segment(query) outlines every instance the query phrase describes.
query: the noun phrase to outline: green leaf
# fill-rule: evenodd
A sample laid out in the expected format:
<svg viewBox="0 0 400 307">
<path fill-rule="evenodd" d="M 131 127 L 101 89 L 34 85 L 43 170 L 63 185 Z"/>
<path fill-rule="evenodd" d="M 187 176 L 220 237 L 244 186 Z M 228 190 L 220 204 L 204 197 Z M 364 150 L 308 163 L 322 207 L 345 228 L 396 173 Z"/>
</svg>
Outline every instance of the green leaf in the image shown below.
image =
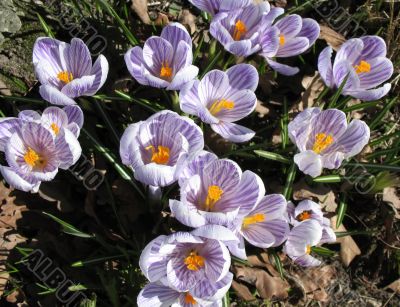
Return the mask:
<svg viewBox="0 0 400 307">
<path fill-rule="evenodd" d="M 111 256 L 96 258 L 85 260 L 78 261 L 71 264 L 71 267 L 81 267 L 89 265 L 101 263 L 105 262 L 109 260 L 119 259 L 125 257 L 125 255 L 113 255 L 115 256 Z"/>
<path fill-rule="evenodd" d="M 296 165 L 294 162 L 290 167 L 288 171 L 288 173 L 286 183 L 284 189 L 283 194 L 288 201 L 291 197 L 292 186 L 296 175 Z"/>
<path fill-rule="evenodd" d="M 346 213 L 347 209 L 347 204 L 346 195 L 343 193 L 340 198 L 340 200 L 337 212 L 336 228 L 338 228 L 342 223 Z"/>
<path fill-rule="evenodd" d="M 339 232 L 335 232 L 337 238 L 345 237 L 346 236 L 361 235 L 365 235 L 370 236 L 374 234 L 372 231 L 360 231 L 356 230 L 354 231 L 349 231 Z"/>
<path fill-rule="evenodd" d="M 328 175 L 326 176 L 322 176 L 314 178 L 313 181 L 319 183 L 337 183 L 342 181 L 342 177 L 338 175 Z"/>
<path fill-rule="evenodd" d="M 275 250 L 271 249 L 270 252 L 274 259 L 274 263 L 275 267 L 278 271 L 280 275 L 281 279 L 285 280 L 284 279 L 284 271 L 282 263 L 278 255 Z"/>
<path fill-rule="evenodd" d="M 313 246 L 315 247 L 311 247 L 312 252 L 313 252 L 319 255 L 324 256 L 328 256 L 330 257 L 336 254 L 336 252 L 324 247 L 317 247 Z"/>
<path fill-rule="evenodd" d="M 50 28 L 46 22 L 41 16 L 38 12 L 37 15 L 37 16 L 41 25 L 43 28 L 47 36 L 51 38 L 55 38 L 55 36 Z"/>
<path fill-rule="evenodd" d="M 385 104 L 385 106 L 378 115 L 375 116 L 373 121 L 371 122 L 369 126 L 371 130 L 374 130 L 381 122 L 387 113 L 390 109 L 397 101 L 398 97 L 396 97 L 392 99 L 392 100 Z"/>
<path fill-rule="evenodd" d="M 287 164 L 291 164 L 291 161 L 287 158 L 281 155 L 275 153 L 262 150 L 254 150 L 254 153 L 261 157 L 271 160 Z"/>
<path fill-rule="evenodd" d="M 56 222 L 60 224 L 62 227 L 64 232 L 71 235 L 83 238 L 94 238 L 94 235 L 88 234 L 81 231 L 76 228 L 72 225 L 46 212 L 41 212 L 44 214 L 48 216 Z"/>
<path fill-rule="evenodd" d="M 328 106 L 328 110 L 330 108 L 334 108 L 336 104 L 338 99 L 342 93 L 344 87 L 347 82 L 349 75 L 349 73 L 343 80 L 339 87 L 332 98 Z"/>
</svg>

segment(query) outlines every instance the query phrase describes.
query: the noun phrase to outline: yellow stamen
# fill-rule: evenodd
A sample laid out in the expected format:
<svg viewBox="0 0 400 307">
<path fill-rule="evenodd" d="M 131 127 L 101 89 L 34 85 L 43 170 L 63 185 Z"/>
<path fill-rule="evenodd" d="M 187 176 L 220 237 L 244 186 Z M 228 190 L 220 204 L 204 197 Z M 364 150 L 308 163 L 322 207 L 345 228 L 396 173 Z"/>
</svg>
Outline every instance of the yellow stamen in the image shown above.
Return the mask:
<svg viewBox="0 0 400 307">
<path fill-rule="evenodd" d="M 167 147 L 163 146 L 159 146 L 156 148 L 158 148 L 157 152 L 154 147 L 154 146 L 151 145 L 145 148 L 147 150 L 151 150 L 152 152 L 151 162 L 154 162 L 158 164 L 167 164 L 169 161 L 170 153 L 169 155 L 170 149 Z"/>
<path fill-rule="evenodd" d="M 208 191 L 207 197 L 205 202 L 206 210 L 208 211 L 212 210 L 217 201 L 219 201 L 222 196 L 223 192 L 223 191 L 219 186 L 213 185 L 211 186 L 209 186 Z"/>
<path fill-rule="evenodd" d="M 356 71 L 357 74 L 366 73 L 370 72 L 371 68 L 371 66 L 368 62 L 361 60 L 359 64 L 360 65 L 356 65 L 353 67 L 357 70 Z"/>
<path fill-rule="evenodd" d="M 312 149 L 315 153 L 319 154 L 332 144 L 332 143 L 334 140 L 332 136 L 331 135 L 327 135 L 324 133 L 318 133 L 315 137 L 315 141 Z"/>
<path fill-rule="evenodd" d="M 25 161 L 29 166 L 34 167 L 39 160 L 40 159 L 39 156 L 32 148 L 28 147 L 28 151 L 25 153 L 24 158 Z"/>
<path fill-rule="evenodd" d="M 311 212 L 309 211 L 304 211 L 298 215 L 297 218 L 299 221 L 303 221 L 311 218 Z"/>
<path fill-rule="evenodd" d="M 230 110 L 234 108 L 235 105 L 233 101 L 229 101 L 224 99 L 220 99 L 222 100 L 215 101 L 211 106 L 209 110 L 212 115 L 215 115 L 221 111 L 221 110 L 226 109 Z"/>
<path fill-rule="evenodd" d="M 172 69 L 167 62 L 164 62 L 162 65 L 160 73 L 160 77 L 164 79 L 168 79 L 171 78 L 172 74 Z"/>
<path fill-rule="evenodd" d="M 279 43 L 282 47 L 285 43 L 285 36 L 282 34 L 280 34 L 279 37 Z"/>
<path fill-rule="evenodd" d="M 57 76 L 58 79 L 66 84 L 67 84 L 73 80 L 73 76 L 71 72 L 66 71 L 62 71 L 58 73 Z"/>
<path fill-rule="evenodd" d="M 244 22 L 240 20 L 238 20 L 235 25 L 234 33 L 233 34 L 233 38 L 235 41 L 239 41 L 242 37 L 242 36 L 246 34 L 247 30 L 246 26 Z"/>
<path fill-rule="evenodd" d="M 245 228 L 250 225 L 253 224 L 257 223 L 262 222 L 265 220 L 265 214 L 259 213 L 256 214 L 252 216 L 249 216 L 243 219 L 242 226 L 244 228 Z"/>
<path fill-rule="evenodd" d="M 197 252 L 193 251 L 184 259 L 184 264 L 186 265 L 188 269 L 193 271 L 197 271 L 202 267 L 203 267 L 205 263 L 205 259 L 201 256 L 198 255 Z"/>
<path fill-rule="evenodd" d="M 308 245 L 306 247 L 306 254 L 310 254 L 311 252 L 311 247 L 312 246 Z"/>
<path fill-rule="evenodd" d="M 198 303 L 196 301 L 190 293 L 188 293 L 190 292 L 186 293 L 185 298 L 184 300 L 186 304 L 196 305 L 194 304 Z"/>
<path fill-rule="evenodd" d="M 57 136 L 57 134 L 58 134 L 60 129 L 59 128 L 57 124 L 53 123 L 52 123 L 50 127 L 51 127 L 51 128 Z"/>
</svg>

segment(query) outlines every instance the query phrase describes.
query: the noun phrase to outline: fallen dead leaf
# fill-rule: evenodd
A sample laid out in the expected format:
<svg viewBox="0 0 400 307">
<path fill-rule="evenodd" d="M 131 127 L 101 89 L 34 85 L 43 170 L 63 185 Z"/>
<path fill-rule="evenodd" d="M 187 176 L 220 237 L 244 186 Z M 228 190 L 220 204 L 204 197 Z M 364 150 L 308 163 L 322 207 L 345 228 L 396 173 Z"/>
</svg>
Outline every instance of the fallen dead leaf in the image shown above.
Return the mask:
<svg viewBox="0 0 400 307">
<path fill-rule="evenodd" d="M 284 299 L 288 297 L 289 284 L 284 280 L 279 277 L 274 276 L 268 272 L 262 269 L 256 268 L 236 266 L 233 271 L 237 279 L 248 283 L 255 286 L 260 296 L 264 299 L 271 299 L 273 298 Z"/>
<path fill-rule="evenodd" d="M 391 205 L 395 213 L 395 218 L 400 219 L 400 198 L 398 192 L 398 188 L 392 187 L 388 187 L 383 189 L 383 201 L 386 202 Z"/>
<path fill-rule="evenodd" d="M 148 24 L 152 23 L 151 22 L 149 15 L 148 15 L 147 0 L 132 0 L 131 9 L 136 13 L 143 23 Z"/>
<path fill-rule="evenodd" d="M 321 184 L 311 187 L 306 183 L 304 179 L 303 178 L 293 186 L 293 199 L 296 200 L 311 199 L 315 200 L 320 203 L 322 209 L 328 212 L 336 212 L 337 207 L 336 198 L 334 192 L 329 188 Z"/>
<path fill-rule="evenodd" d="M 169 23 L 169 19 L 167 15 L 160 12 L 161 13 L 158 13 L 157 17 L 154 21 L 154 24 L 159 26 L 163 26 L 168 24 Z"/>
<path fill-rule="evenodd" d="M 337 238 L 336 243 L 340 243 L 340 256 L 342 261 L 347 268 L 356 256 L 361 254 L 361 251 L 351 236 L 343 236 L 345 237 Z M 331 226 L 335 232 L 343 232 L 347 231 L 343 224 L 336 228 L 336 223 L 337 217 L 336 215 L 331 218 Z"/>
<path fill-rule="evenodd" d="M 385 289 L 389 289 L 395 292 L 400 294 L 400 279 L 398 279 L 396 280 L 387 286 L 386 285 Z"/>
<path fill-rule="evenodd" d="M 267 107 L 265 105 L 262 101 L 258 100 L 256 106 L 255 111 L 257 114 L 259 118 L 263 118 L 270 113 L 270 109 Z"/>
<path fill-rule="evenodd" d="M 325 40 L 329 46 L 330 45 L 336 52 L 340 46 L 346 41 L 345 37 L 341 34 L 335 31 L 329 27 L 324 25 L 320 25 L 320 34 L 319 38 Z"/>
<path fill-rule="evenodd" d="M 234 280 L 232 282 L 232 287 L 236 292 L 238 296 L 242 299 L 247 301 L 251 301 L 255 300 L 255 298 L 250 291 L 247 286 Z"/>
<path fill-rule="evenodd" d="M 307 108 L 313 107 L 316 100 L 320 94 L 324 89 L 325 85 L 323 81 L 322 81 L 318 72 L 317 71 L 311 76 L 304 76 L 302 82 L 302 86 L 306 89 L 302 94 L 302 98 L 300 103 L 294 105 L 297 110 L 296 111 L 300 112 Z"/>
<path fill-rule="evenodd" d="M 190 30 L 190 34 L 194 34 L 196 30 L 196 17 L 187 9 L 183 9 L 185 10 L 182 10 L 180 15 L 179 18 L 179 22 L 186 26 Z"/>
</svg>

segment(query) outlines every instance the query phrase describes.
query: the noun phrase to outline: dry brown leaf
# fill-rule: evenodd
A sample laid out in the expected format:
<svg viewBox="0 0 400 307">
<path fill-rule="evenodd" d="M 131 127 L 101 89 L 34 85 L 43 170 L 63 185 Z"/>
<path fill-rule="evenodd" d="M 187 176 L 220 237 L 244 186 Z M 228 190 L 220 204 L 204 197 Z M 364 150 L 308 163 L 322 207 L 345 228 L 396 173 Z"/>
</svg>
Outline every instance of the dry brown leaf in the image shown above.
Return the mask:
<svg viewBox="0 0 400 307">
<path fill-rule="evenodd" d="M 190 34 L 194 34 L 196 30 L 196 18 L 188 9 L 184 9 L 181 13 L 179 19 L 180 23 L 181 23 L 189 28 L 190 32 Z"/>
<path fill-rule="evenodd" d="M 306 89 L 302 94 L 302 98 L 300 103 L 295 105 L 296 111 L 300 112 L 307 108 L 313 107 L 316 100 L 320 94 L 324 89 L 325 85 L 323 81 L 322 81 L 318 72 L 316 71 L 313 76 L 304 76 L 302 82 L 302 86 Z"/>
<path fill-rule="evenodd" d="M 345 237 L 337 238 L 336 242 L 341 244 L 340 245 L 340 256 L 342 261 L 346 267 L 350 265 L 350 264 L 356 256 L 361 254 L 361 251 L 351 236 L 343 236 Z M 347 231 L 343 224 L 336 228 L 336 224 L 337 216 L 333 216 L 331 219 L 331 226 L 335 232 L 343 232 Z"/>
<path fill-rule="evenodd" d="M 385 289 L 389 289 L 399 294 L 400 294 L 400 279 L 399 279 L 397 280 L 396 280 L 387 286 L 386 285 Z"/>
<path fill-rule="evenodd" d="M 312 199 L 320 203 L 322 209 L 323 209 L 327 212 L 336 212 L 337 206 L 336 199 L 334 192 L 329 188 L 322 185 L 318 185 L 311 187 L 306 183 L 303 178 L 293 186 L 293 199 L 295 200 Z"/>
<path fill-rule="evenodd" d="M 270 109 L 267 107 L 265 105 L 262 101 L 258 100 L 256 106 L 255 111 L 257 114 L 259 118 L 263 118 L 270 113 Z"/>
<path fill-rule="evenodd" d="M 148 24 L 152 23 L 151 22 L 149 15 L 148 15 L 147 0 L 132 0 L 131 9 L 136 13 L 143 23 Z"/>
<path fill-rule="evenodd" d="M 159 26 L 163 26 L 168 24 L 169 23 L 169 19 L 167 15 L 162 13 L 158 13 L 157 17 L 154 21 L 154 24 Z"/>
<path fill-rule="evenodd" d="M 244 281 L 256 287 L 259 294 L 263 299 L 270 299 L 274 297 L 280 299 L 284 299 L 288 297 L 289 284 L 283 280 L 279 277 L 275 277 L 270 274 L 264 270 L 255 268 L 247 267 L 241 267 L 237 266 L 233 270 L 237 279 Z"/>
<path fill-rule="evenodd" d="M 400 219 L 400 198 L 397 192 L 398 190 L 397 188 L 393 187 L 388 187 L 383 189 L 383 201 L 389 203 L 395 212 L 395 218 Z"/>
<path fill-rule="evenodd" d="M 319 38 L 324 40 L 336 51 L 337 51 L 339 47 L 343 44 L 346 39 L 343 35 L 335 31 L 329 27 L 328 26 L 320 25 L 320 34 Z"/>
<path fill-rule="evenodd" d="M 247 286 L 234 280 L 232 282 L 232 287 L 236 292 L 238 296 L 242 299 L 247 301 L 251 301 L 255 300 L 255 298 L 250 291 Z"/>
</svg>

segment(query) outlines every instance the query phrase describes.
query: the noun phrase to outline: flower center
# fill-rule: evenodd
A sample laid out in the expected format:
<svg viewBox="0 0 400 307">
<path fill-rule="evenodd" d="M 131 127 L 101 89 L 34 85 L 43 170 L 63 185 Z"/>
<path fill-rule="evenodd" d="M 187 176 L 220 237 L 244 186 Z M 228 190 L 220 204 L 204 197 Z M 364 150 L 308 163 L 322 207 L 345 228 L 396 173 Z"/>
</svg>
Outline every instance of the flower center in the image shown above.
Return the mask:
<svg viewBox="0 0 400 307">
<path fill-rule="evenodd" d="M 32 148 L 28 147 L 28 149 L 24 156 L 24 159 L 27 164 L 32 167 L 39 161 L 39 156 Z"/>
<path fill-rule="evenodd" d="M 169 161 L 170 154 L 170 150 L 168 147 L 162 146 L 157 146 L 158 150 L 156 151 L 154 146 L 151 145 L 145 148 L 147 150 L 151 150 L 152 152 L 151 162 L 154 162 L 158 164 L 167 164 Z"/>
<path fill-rule="evenodd" d="M 209 186 L 208 191 L 207 197 L 205 202 L 206 210 L 208 211 L 212 210 L 217 201 L 219 201 L 222 196 L 223 192 L 223 191 L 219 186 L 213 185 L 211 186 Z"/>
<path fill-rule="evenodd" d="M 246 34 L 247 30 L 246 26 L 244 22 L 240 20 L 238 20 L 235 25 L 234 33 L 233 34 L 233 39 L 236 41 L 240 40 L 242 36 Z"/>
<path fill-rule="evenodd" d="M 371 68 L 371 66 L 368 62 L 361 60 L 359 64 L 360 65 L 356 65 L 353 67 L 357 70 L 356 71 L 357 74 L 366 73 L 370 72 Z"/>
<path fill-rule="evenodd" d="M 297 218 L 299 221 L 303 221 L 311 218 L 311 211 L 304 211 L 298 215 Z"/>
<path fill-rule="evenodd" d="M 203 267 L 205 263 L 205 259 L 201 256 L 198 255 L 197 252 L 193 251 L 184 259 L 184 264 L 188 267 L 186 268 L 193 271 L 197 271 L 202 267 Z"/>
<path fill-rule="evenodd" d="M 212 115 L 215 115 L 221 111 L 221 110 L 226 109 L 230 110 L 234 108 L 235 105 L 233 101 L 229 101 L 224 99 L 222 99 L 214 102 L 211 106 L 209 110 Z"/>
<path fill-rule="evenodd" d="M 306 254 L 310 254 L 311 252 L 311 247 L 312 246 L 308 245 L 306 247 Z"/>
<path fill-rule="evenodd" d="M 285 36 L 282 34 L 280 34 L 279 37 L 279 43 L 282 47 L 285 43 Z"/>
<path fill-rule="evenodd" d="M 334 140 L 332 136 L 331 135 L 327 135 L 324 133 L 318 133 L 315 137 L 315 141 L 312 149 L 315 153 L 319 154 L 332 144 L 332 143 Z"/>
<path fill-rule="evenodd" d="M 67 84 L 73 80 L 73 76 L 71 72 L 66 71 L 62 71 L 58 73 L 57 76 L 58 79 L 66 84 Z"/>
<path fill-rule="evenodd" d="M 195 304 L 197 303 L 195 299 L 193 297 L 188 291 L 185 296 L 185 299 L 184 300 L 186 304 L 196 305 Z"/>
<path fill-rule="evenodd" d="M 163 62 L 162 65 L 160 72 L 160 77 L 166 79 L 170 78 L 172 75 L 172 69 L 167 62 Z"/>
<path fill-rule="evenodd" d="M 248 227 L 249 225 L 257 223 L 262 222 L 265 220 L 265 214 L 259 213 L 256 214 L 252 216 L 249 216 L 243 219 L 242 226 L 244 228 Z"/>
<path fill-rule="evenodd" d="M 52 123 L 51 126 L 50 126 L 53 131 L 56 135 L 58 134 L 60 129 L 59 128 L 57 124 L 56 123 Z"/>
</svg>

